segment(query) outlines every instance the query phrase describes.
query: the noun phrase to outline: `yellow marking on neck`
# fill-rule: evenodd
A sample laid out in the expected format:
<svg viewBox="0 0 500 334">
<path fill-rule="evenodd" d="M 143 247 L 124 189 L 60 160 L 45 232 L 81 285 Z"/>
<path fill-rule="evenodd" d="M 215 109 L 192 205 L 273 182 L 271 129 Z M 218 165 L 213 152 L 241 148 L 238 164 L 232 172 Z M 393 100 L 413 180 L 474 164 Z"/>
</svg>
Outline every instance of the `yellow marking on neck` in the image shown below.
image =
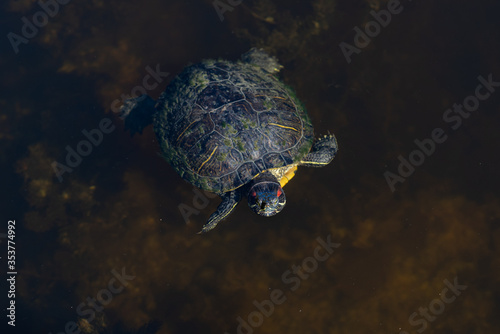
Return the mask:
<svg viewBox="0 0 500 334">
<path fill-rule="evenodd" d="M 272 125 L 277 126 L 283 128 L 294 130 L 294 131 L 299 132 L 298 130 L 292 127 L 285 126 L 275 123 L 268 123 L 268 125 Z"/>
<path fill-rule="evenodd" d="M 295 176 L 295 171 L 297 170 L 297 166 L 294 166 L 294 167 L 287 171 L 287 172 L 280 180 L 280 184 L 282 188 Z"/>
<path fill-rule="evenodd" d="M 211 158 L 215 152 L 218 147 L 217 144 L 216 146 L 213 151 L 212 151 L 210 155 L 201 165 L 197 171 L 198 174 L 199 172 L 206 162 L 208 162 Z"/>
</svg>

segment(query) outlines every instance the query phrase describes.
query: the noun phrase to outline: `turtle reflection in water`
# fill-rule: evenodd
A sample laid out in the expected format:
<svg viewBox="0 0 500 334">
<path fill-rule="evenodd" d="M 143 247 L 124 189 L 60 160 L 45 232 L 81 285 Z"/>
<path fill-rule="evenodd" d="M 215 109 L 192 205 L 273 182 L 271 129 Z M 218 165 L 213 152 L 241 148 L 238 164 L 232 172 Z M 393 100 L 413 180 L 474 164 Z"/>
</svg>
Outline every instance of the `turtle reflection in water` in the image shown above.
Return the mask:
<svg viewBox="0 0 500 334">
<path fill-rule="evenodd" d="M 164 157 L 183 178 L 201 189 L 216 193 L 223 199 L 217 209 L 209 218 L 200 233 L 208 232 L 231 213 L 241 199 L 246 196 L 251 210 L 262 216 L 273 216 L 284 208 L 286 201 L 283 187 L 294 175 L 297 166 L 321 167 L 330 163 L 337 153 L 337 142 L 333 135 L 321 137 L 313 145 L 313 128 L 306 111 L 293 92 L 275 76 L 281 67 L 275 59 L 263 51 L 255 48 L 242 55 L 242 61 L 206 60 L 186 68 L 167 88 L 156 103 L 149 95 L 127 100 L 122 108 L 122 117 L 133 135 L 152 122 Z"/>
</svg>

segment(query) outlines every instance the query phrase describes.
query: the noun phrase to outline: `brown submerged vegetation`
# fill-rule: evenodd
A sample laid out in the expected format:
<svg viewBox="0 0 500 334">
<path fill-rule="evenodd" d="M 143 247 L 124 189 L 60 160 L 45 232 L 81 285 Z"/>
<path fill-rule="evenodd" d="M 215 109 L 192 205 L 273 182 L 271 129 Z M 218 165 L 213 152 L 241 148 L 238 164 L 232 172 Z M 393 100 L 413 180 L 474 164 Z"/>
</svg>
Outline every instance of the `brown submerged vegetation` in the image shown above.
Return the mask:
<svg viewBox="0 0 500 334">
<path fill-rule="evenodd" d="M 70 3 L 30 42 L 46 50 L 59 62 L 57 76 L 70 76 L 75 84 L 59 94 L 73 94 L 70 105 L 37 110 L 36 103 L 13 106 L 2 100 L 2 107 L 19 112 L 7 114 L 2 123 L 15 125 L 41 113 L 40 136 L 31 138 L 27 149 L 14 165 L 23 183 L 21 193 L 29 208 L 22 220 L 24 228 L 52 241 L 36 240 L 40 251 L 24 259 L 18 280 L 19 294 L 36 314 L 48 309 L 68 315 L 67 321 L 77 321 L 84 333 L 102 333 L 117 328 L 133 332 L 184 333 L 236 333 L 239 315 L 245 320 L 256 308 L 253 302 L 268 299 L 272 289 L 282 289 L 287 299 L 254 331 L 258 333 L 414 333 L 419 327 L 409 325 L 408 317 L 440 296 L 445 279 L 467 285 L 467 289 L 427 326 L 427 332 L 479 333 L 499 331 L 500 324 L 497 320 L 500 276 L 500 208 L 499 181 L 493 178 L 499 162 L 497 151 L 499 117 L 492 97 L 411 176 L 392 193 L 383 176 L 384 170 L 397 168 L 397 155 L 412 152 L 414 138 L 423 138 L 435 127 L 444 126 L 440 115 L 454 102 L 460 103 L 475 88 L 477 75 L 500 72 L 490 47 L 498 38 L 498 32 L 473 36 L 463 26 L 456 37 L 436 28 L 450 21 L 434 22 L 435 15 L 444 13 L 438 5 L 426 1 L 407 9 L 348 65 L 337 45 L 353 38 L 352 26 L 369 21 L 369 5 L 385 9 L 386 3 L 355 1 L 359 7 L 350 7 L 347 2 L 316 0 L 287 6 L 285 1 L 249 1 L 224 14 L 227 21 L 220 23 L 210 1 L 155 1 L 144 4 L 96 1 Z M 341 148 L 332 165 L 321 169 L 300 168 L 286 188 L 288 203 L 284 211 L 272 219 L 257 217 L 242 203 L 231 217 L 205 236 L 195 235 L 219 201 L 212 198 L 208 207 L 184 222 L 177 206 L 181 203 L 191 204 L 194 193 L 156 153 L 159 147 L 150 128 L 131 140 L 110 108 L 112 101 L 142 81 L 145 66 L 158 64 L 173 76 L 190 62 L 213 57 L 235 58 L 249 46 L 264 47 L 276 55 L 284 66 L 282 76 L 306 106 L 318 135 L 330 131 L 336 134 Z M 104 116 L 112 119 L 117 128 L 72 172 L 58 182 L 50 163 L 64 160 L 64 147 L 82 140 L 81 129 L 95 127 Z M 94 323 L 78 318 L 75 307 L 108 286 L 114 268 L 136 277 L 106 305 Z M 317 238 L 330 236 L 340 247 L 293 291 L 282 279 L 283 273 L 313 254 Z M 462 63 L 451 56 L 473 47 L 477 66 L 466 75 L 460 72 Z M 65 321 L 44 316 L 44 325 L 56 332 L 63 331 Z M 91 82 L 95 90 L 92 102 L 79 92 L 79 82 Z M 10 9 L 16 16 L 37 5 L 11 1 Z M 12 144 L 18 133 L 11 126 L 0 138 Z M 76 125 L 61 115 L 71 113 L 90 113 L 85 117 L 76 115 Z M 166 81 L 151 93 L 156 99 Z M 469 15 L 481 15 L 481 9 L 469 9 Z M 87 107 L 73 111 L 68 109 L 82 103 Z M 464 88 L 455 82 L 467 80 Z"/>
</svg>

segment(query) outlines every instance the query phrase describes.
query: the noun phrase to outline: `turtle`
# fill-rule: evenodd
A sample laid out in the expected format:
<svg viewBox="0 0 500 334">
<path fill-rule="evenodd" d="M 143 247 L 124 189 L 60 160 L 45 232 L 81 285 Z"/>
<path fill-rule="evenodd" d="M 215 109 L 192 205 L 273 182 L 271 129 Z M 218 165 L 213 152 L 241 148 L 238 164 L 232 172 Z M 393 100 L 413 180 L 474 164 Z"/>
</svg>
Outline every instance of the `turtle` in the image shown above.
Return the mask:
<svg viewBox="0 0 500 334">
<path fill-rule="evenodd" d="M 304 106 L 299 100 L 293 90 L 282 82 L 277 75 L 282 67 L 275 58 L 262 49 L 252 48 L 237 61 L 211 59 L 186 67 L 168 86 L 156 101 L 146 94 L 126 100 L 121 108 L 121 117 L 132 136 L 151 123 L 159 143 L 163 156 L 182 178 L 199 188 L 219 195 L 222 200 L 215 212 L 211 214 L 199 233 L 206 233 L 214 228 L 231 213 L 243 197 L 247 197 L 248 206 L 258 215 L 268 217 L 277 214 L 285 207 L 286 199 L 283 187 L 294 176 L 298 166 L 321 167 L 329 164 L 334 158 L 338 150 L 337 140 L 333 134 L 321 136 L 314 141 L 313 126 Z"/>
</svg>

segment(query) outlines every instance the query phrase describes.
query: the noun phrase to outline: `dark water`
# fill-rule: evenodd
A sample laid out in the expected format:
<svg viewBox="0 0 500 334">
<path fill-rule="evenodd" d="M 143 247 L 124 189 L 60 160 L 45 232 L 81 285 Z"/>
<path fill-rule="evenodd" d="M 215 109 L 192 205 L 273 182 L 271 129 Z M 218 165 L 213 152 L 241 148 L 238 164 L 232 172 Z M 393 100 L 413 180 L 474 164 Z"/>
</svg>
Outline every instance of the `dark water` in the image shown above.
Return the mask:
<svg viewBox="0 0 500 334">
<path fill-rule="evenodd" d="M 2 333 L 394 333 L 494 333 L 500 331 L 500 266 L 499 121 L 500 82 L 498 1 L 406 1 L 400 2 L 316 0 L 312 1 L 235 1 L 220 19 L 211 0 L 171 1 L 72 1 L 49 9 L 53 17 L 38 14 L 42 9 L 35 0 L 2 2 L 0 121 L 2 196 L 0 246 Z M 243 203 L 229 219 L 205 236 L 195 235 L 220 201 L 215 198 L 193 204 L 194 192 L 158 154 L 159 148 L 151 127 L 131 139 L 114 110 L 123 96 L 145 88 L 144 79 L 152 71 L 168 72 L 147 80 L 148 93 L 156 98 L 183 67 L 209 57 L 235 60 L 253 46 L 265 48 L 285 65 L 280 75 L 306 105 L 317 134 L 336 133 L 340 152 L 332 164 L 322 169 L 302 168 L 286 187 L 288 203 L 284 211 L 273 218 L 260 218 Z M 84 158 L 58 179 L 52 163 L 66 164 L 67 147 L 75 151 L 87 132 L 101 127 L 105 132 Z M 15 275 L 8 275 L 7 250 L 9 220 L 15 220 Z M 15 300 L 15 327 L 8 325 L 7 306 Z M 360 38 L 355 49 L 355 27 L 372 35 L 370 41 Z M 23 35 L 24 16 L 29 23 L 39 19 L 38 33 L 26 28 Z M 10 298 L 7 277 L 15 276 L 15 297 Z M 178 205 L 197 212 L 185 220 Z M 348 61 L 341 48 L 352 51 Z"/>
</svg>

